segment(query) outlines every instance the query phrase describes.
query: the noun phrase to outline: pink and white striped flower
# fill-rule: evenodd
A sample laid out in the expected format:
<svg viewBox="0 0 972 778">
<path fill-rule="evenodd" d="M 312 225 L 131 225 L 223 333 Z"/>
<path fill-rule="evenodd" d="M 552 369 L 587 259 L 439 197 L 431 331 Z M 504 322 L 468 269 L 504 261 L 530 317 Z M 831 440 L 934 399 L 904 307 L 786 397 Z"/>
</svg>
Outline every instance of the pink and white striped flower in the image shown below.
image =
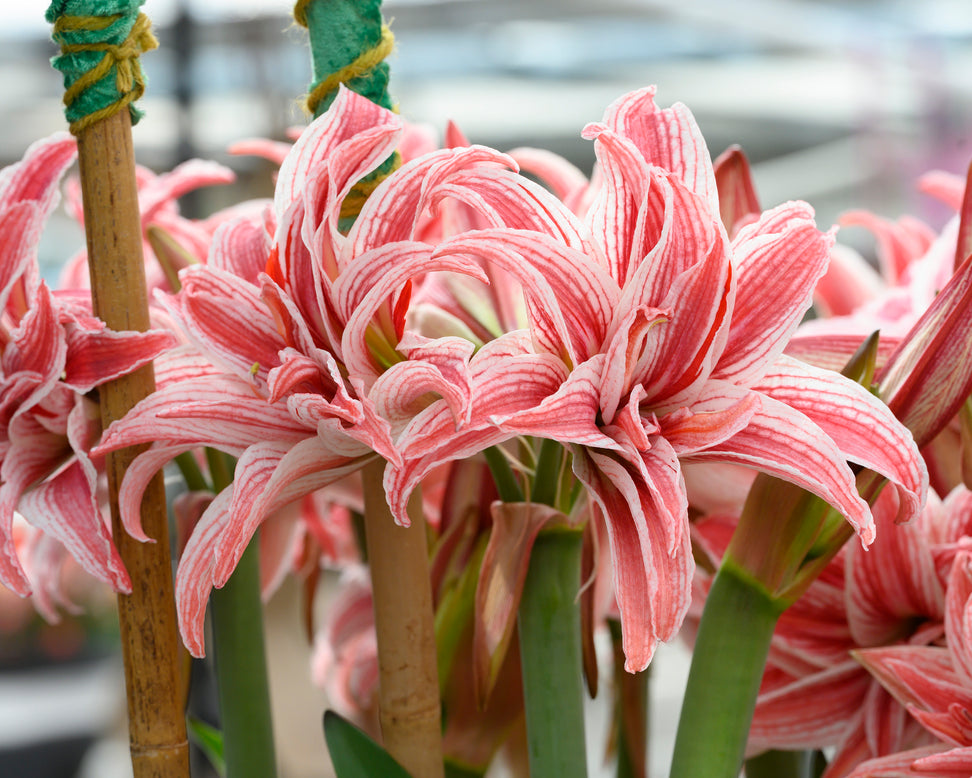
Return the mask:
<svg viewBox="0 0 972 778">
<path fill-rule="evenodd" d="M 823 497 L 846 515 L 866 544 L 873 539 L 874 524 L 866 503 L 858 496 L 848 459 L 880 472 L 895 484 L 907 517 L 918 514 L 928 478 L 910 436 L 876 398 L 854 383 L 781 354 L 809 304 L 813 287 L 826 268 L 832 236 L 815 228 L 810 207 L 802 203 L 787 203 L 764 213 L 729 239 L 720 220 L 717 189 L 708 152 L 692 116 L 684 106 L 658 109 L 650 88 L 624 96 L 608 110 L 604 123 L 588 126 L 584 135 L 595 140 L 602 184 L 584 225 L 576 231 L 565 207 L 559 217 L 572 231 L 484 229 L 447 239 L 432 256 L 484 261 L 510 275 L 522 286 L 530 330 L 509 333 L 487 343 L 469 360 L 472 412 L 460 428 L 445 400 L 434 402 L 411 421 L 398 440 L 404 463 L 386 469 L 385 485 L 396 515 L 404 522 L 406 494 L 439 462 L 464 457 L 520 434 L 553 439 L 570 446 L 574 470 L 609 526 L 628 670 L 647 666 L 658 641 L 670 639 L 678 630 L 689 604 L 693 568 L 681 460 L 744 464 L 795 483 Z"/>
<path fill-rule="evenodd" d="M 224 585 L 259 523 L 279 508 L 352 472 L 377 455 L 400 463 L 396 437 L 414 415 L 441 396 L 460 428 L 471 414 L 469 359 L 476 345 L 456 337 L 427 338 L 404 330 L 413 282 L 433 271 L 457 272 L 486 280 L 477 261 L 441 252 L 425 241 L 430 217 L 447 197 L 476 209 L 486 226 L 508 225 L 558 236 L 578 230 L 576 219 L 559 215 L 554 197 L 515 173 L 510 158 L 481 146 L 440 150 L 408 162 L 376 188 L 348 233 L 341 231 L 340 206 L 353 185 L 390 155 L 402 136 L 402 119 L 345 90 L 329 111 L 306 130 L 285 159 L 278 178 L 269 237 L 249 226 L 227 225 L 214 243 L 206 265 L 183 270 L 179 295 L 158 298 L 182 328 L 194 349 L 177 352 L 164 361 L 159 391 L 110 428 L 99 452 L 137 443 L 154 443 L 129 469 L 121 494 L 123 518 L 130 533 L 141 538 L 137 509 L 147 479 L 171 457 L 204 445 L 239 457 L 233 486 L 223 491 L 206 510 L 186 546 L 176 581 L 182 633 L 191 651 L 201 654 L 203 617 L 210 588 Z M 262 255 L 267 272 L 254 277 L 234 264 L 236 258 Z"/>
<path fill-rule="evenodd" d="M 90 298 L 71 292 L 52 292 L 39 276 L 36 245 L 49 214 L 58 202 L 61 177 L 76 155 L 74 140 L 64 133 L 38 142 L 29 148 L 22 161 L 0 172 L 0 581 L 24 597 L 34 589 L 18 558 L 12 530 L 15 512 L 66 549 L 86 571 L 120 591 L 129 591 L 130 581 L 110 537 L 95 493 L 101 460 L 88 454 L 101 432 L 100 413 L 91 396 L 101 384 L 144 365 L 175 342 L 167 332 L 113 332 L 91 314 Z M 46 580 L 41 582 L 43 607 L 50 612 L 59 595 L 56 589 L 57 565 L 48 565 Z"/>
</svg>

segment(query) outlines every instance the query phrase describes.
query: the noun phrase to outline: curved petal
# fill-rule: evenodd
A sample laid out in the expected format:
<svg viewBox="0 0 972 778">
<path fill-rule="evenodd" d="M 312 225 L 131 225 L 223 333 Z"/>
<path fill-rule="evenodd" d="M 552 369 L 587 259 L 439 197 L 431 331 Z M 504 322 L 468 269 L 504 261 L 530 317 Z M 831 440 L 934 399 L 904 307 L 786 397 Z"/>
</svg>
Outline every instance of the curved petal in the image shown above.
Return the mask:
<svg viewBox="0 0 972 778">
<path fill-rule="evenodd" d="M 231 489 L 224 489 L 208 506 L 194 529 L 181 555 L 176 575 L 175 595 L 179 628 L 183 640 L 189 652 L 198 659 L 205 655 L 204 627 L 207 602 L 212 588 L 212 573 L 215 562 L 213 548 L 215 543 L 228 526 L 231 518 L 229 507 L 231 495 Z"/>
<path fill-rule="evenodd" d="M 480 707 L 488 700 L 505 658 L 513 634 L 532 548 L 537 536 L 545 527 L 568 524 L 568 518 L 551 507 L 529 503 L 507 503 L 495 502 L 491 509 L 493 523 L 484 555 L 476 588 L 473 645 L 473 663 L 474 687 Z"/>
<path fill-rule="evenodd" d="M 820 233 L 815 226 L 812 209 L 804 203 L 790 202 L 766 212 L 754 223 L 742 228 L 731 244 L 737 276 L 737 289 L 728 341 L 714 372 L 714 376 L 749 385 L 759 379 L 765 369 L 780 354 L 811 304 L 814 286 L 826 270 L 834 238 L 832 233 Z"/>
<path fill-rule="evenodd" d="M 484 177 L 488 171 L 503 167 L 516 167 L 511 158 L 494 150 L 480 146 L 437 150 L 407 163 L 381 183 L 367 200 L 359 216 L 348 235 L 352 253 L 356 256 L 388 243 L 416 240 L 420 217 L 432 205 L 429 201 L 436 191 L 461 170 L 471 170 Z"/>
<path fill-rule="evenodd" d="M 357 257 L 336 286 L 336 297 L 344 301 L 341 307 L 349 317 L 341 340 L 344 361 L 350 375 L 368 380 L 374 378 L 379 371 L 366 339 L 366 334 L 376 313 L 392 294 L 400 289 L 415 275 L 434 270 L 448 270 L 467 274 L 485 281 L 485 277 L 477 264 L 456 256 L 430 256 L 431 248 L 425 244 L 409 243 L 384 246 Z M 385 332 L 386 337 L 396 335 Z M 397 338 L 391 347 L 397 345 Z"/>
<path fill-rule="evenodd" d="M 897 485 L 902 504 L 900 522 L 916 516 L 923 507 L 928 486 L 927 469 L 909 432 L 894 417 L 888 408 L 863 387 L 836 373 L 816 368 L 784 355 L 770 367 L 754 389 L 803 413 L 821 428 L 837 445 L 844 457 L 879 473 Z"/>
<path fill-rule="evenodd" d="M 856 662 L 849 660 L 758 696 L 750 733 L 753 748 L 768 747 L 793 750 L 824 747 L 836 743 L 848 728 L 849 723 L 859 711 L 869 688 L 873 685 L 873 681 Z"/>
<path fill-rule="evenodd" d="M 243 279 L 251 284 L 257 285 L 260 273 L 265 272 L 270 250 L 268 235 L 262 225 L 245 218 L 238 218 L 220 225 L 213 234 L 206 266 L 230 273 Z"/>
<path fill-rule="evenodd" d="M 615 577 L 615 592 L 621 616 L 625 669 L 632 673 L 643 670 L 650 662 L 659 640 L 670 640 L 680 628 L 691 601 L 691 582 L 695 567 L 691 552 L 686 499 L 675 452 L 662 438 L 655 438 L 651 450 L 642 457 L 637 451 L 633 454 L 643 466 L 639 467 L 614 456 L 572 446 L 574 473 L 588 488 L 606 523 L 610 540 Z"/>
<path fill-rule="evenodd" d="M 879 393 L 898 418 L 911 430 L 919 446 L 923 446 L 941 431 L 972 391 L 972 305 L 972 258 L 968 258 L 963 264 L 910 331 L 878 375 Z"/>
<path fill-rule="evenodd" d="M 702 197 L 713 216 L 719 213 L 718 193 L 710 156 L 702 134 L 689 109 L 683 103 L 676 103 L 666 109 L 659 108 L 654 101 L 656 86 L 650 86 L 629 93 L 616 100 L 605 112 L 604 123 L 634 143 L 648 163 L 675 173 L 688 188 Z"/>
<path fill-rule="evenodd" d="M 877 298 L 884 288 L 885 284 L 875 269 L 856 251 L 840 244 L 835 244 L 831 251 L 830 261 L 826 272 L 818 281 L 814 293 L 815 306 L 825 317 L 843 316 L 851 314 L 860 307 Z"/>
<path fill-rule="evenodd" d="M 268 371 L 279 363 L 278 353 L 285 345 L 266 306 L 262 301 L 256 287 L 231 274 L 206 267 L 197 267 L 181 273 L 182 289 L 173 306 L 173 313 L 179 316 L 191 337 L 215 362 L 241 378 L 250 380 L 262 391 L 266 391 Z"/>
<path fill-rule="evenodd" d="M 738 229 L 753 220 L 758 218 L 762 210 L 760 206 L 747 157 L 737 144 L 726 149 L 713 163 L 713 172 L 718 192 L 720 214 L 723 224 L 730 236 L 735 235 Z"/>
<path fill-rule="evenodd" d="M 601 431 L 597 425 L 599 386 L 605 358 L 599 355 L 572 370 L 556 392 L 543 398 L 536 407 L 529 407 L 510 415 L 495 415 L 492 420 L 503 430 L 518 435 L 530 435 L 578 445 L 616 450 L 621 446 Z"/>
<path fill-rule="evenodd" d="M 369 145 L 359 150 L 364 154 L 375 147 L 381 147 L 376 156 L 375 165 L 391 153 L 402 130 L 402 121 L 397 115 L 342 86 L 337 96 L 329 109 L 304 130 L 280 168 L 275 195 L 275 210 L 279 220 L 290 205 L 300 198 L 309 177 L 318 174 L 320 170 L 334 155 L 334 151 L 339 145 L 361 133 L 374 129 L 378 130 L 378 136 L 369 140 Z M 354 168 L 362 164 L 357 160 L 345 162 Z"/>
<path fill-rule="evenodd" d="M 112 542 L 94 496 L 95 480 L 93 468 L 88 474 L 80 461 L 76 461 L 51 479 L 28 491 L 21 499 L 19 505 L 20 511 L 29 522 L 63 544 L 83 568 L 92 575 L 110 585 L 118 592 L 131 593 L 131 581 Z"/>
<path fill-rule="evenodd" d="M 693 455 L 690 459 L 720 461 L 746 465 L 792 483 L 820 497 L 841 512 L 856 530 L 865 546 L 874 540 L 874 523 L 868 506 L 858 493 L 853 475 L 837 445 L 808 416 L 764 394 L 761 400 L 761 408 L 755 412 L 746 428 L 726 441 Z"/>
<path fill-rule="evenodd" d="M 437 248 L 434 256 L 456 254 L 481 258 L 510 274 L 523 286 L 537 338 L 551 347 L 554 353 L 563 351 L 576 363 L 583 361 L 599 350 L 607 332 L 607 327 L 620 294 L 618 286 L 604 270 L 587 255 L 542 234 L 518 230 L 490 229 L 471 232 L 446 241 Z"/>
<path fill-rule="evenodd" d="M 670 291 L 662 301 L 661 308 L 671 312 L 668 322 L 653 330 L 633 372 L 635 380 L 645 386 L 646 402 L 656 407 L 677 406 L 689 403 L 708 378 L 723 349 L 731 325 L 735 291 L 732 266 L 718 241 L 706 257 L 674 279 Z"/>
<path fill-rule="evenodd" d="M 232 170 L 211 160 L 191 159 L 178 165 L 169 172 L 156 176 L 139 187 L 139 209 L 144 224 L 153 219 L 159 210 L 185 194 L 205 186 L 234 183 L 236 177 Z"/>
<path fill-rule="evenodd" d="M 24 202 L 0 208 L 0 257 L 4 258 L 0 265 L 0 313 L 6 309 L 8 300 L 14 292 L 15 285 L 33 267 L 38 227 L 42 217 L 37 206 L 34 202 Z M 13 299 L 18 308 L 26 306 L 26 300 L 22 299 L 23 290 Z"/>
<path fill-rule="evenodd" d="M 873 509 L 879 539 L 866 551 L 858 547 L 848 548 L 846 589 L 847 621 L 856 644 L 861 647 L 887 645 L 900 639 L 911 631 L 916 620 L 941 621 L 945 610 L 945 594 L 930 546 L 924 515 L 906 524 L 894 524 L 897 507 L 894 493 L 886 491 L 880 495 Z"/>
<path fill-rule="evenodd" d="M 416 416 L 399 437 L 398 446 L 404 460 L 401 465 L 391 465 L 385 470 L 384 485 L 393 516 L 404 526 L 410 525 L 406 509 L 408 497 L 417 484 L 435 467 L 445 462 L 468 457 L 510 438 L 514 435 L 496 426 L 492 420 L 538 405 L 543 399 L 556 391 L 567 377 L 567 372 L 561 361 L 548 355 L 502 353 L 498 347 L 490 351 L 484 348 L 474 357 L 473 390 L 474 404 L 469 421 L 461 430 L 457 430 L 454 417 L 445 401 L 437 401 Z"/>
<path fill-rule="evenodd" d="M 249 447 L 237 464 L 230 507 L 231 521 L 214 545 L 216 561 L 213 571 L 213 582 L 216 587 L 222 587 L 230 577 L 253 534 L 265 518 L 278 509 L 359 469 L 368 459 L 367 455 L 350 459 L 342 455 L 335 456 L 324 440 L 316 436 L 290 446 L 276 441 L 261 442 Z"/>
<path fill-rule="evenodd" d="M 533 176 L 550 189 L 552 193 L 569 207 L 580 198 L 588 183 L 587 177 L 575 166 L 563 157 L 543 149 L 522 147 L 510 151 L 509 155 L 519 167 L 521 173 Z"/>
<path fill-rule="evenodd" d="M 153 330 L 146 332 L 122 332 L 105 329 L 95 331 L 76 329 L 69 329 L 67 333 L 67 355 L 63 383 L 78 392 L 84 393 L 108 381 L 133 371 L 152 361 L 164 351 L 176 345 L 177 341 L 173 334 L 165 331 Z"/>
</svg>

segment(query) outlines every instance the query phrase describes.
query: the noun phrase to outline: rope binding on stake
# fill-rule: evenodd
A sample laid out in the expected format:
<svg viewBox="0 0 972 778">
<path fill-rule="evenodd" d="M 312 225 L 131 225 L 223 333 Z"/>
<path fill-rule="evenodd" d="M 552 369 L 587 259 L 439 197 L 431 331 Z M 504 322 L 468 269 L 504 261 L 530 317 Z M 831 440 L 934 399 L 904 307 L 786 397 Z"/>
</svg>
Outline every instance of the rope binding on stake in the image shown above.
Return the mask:
<svg viewBox="0 0 972 778">
<path fill-rule="evenodd" d="M 155 48 L 159 45 L 151 31 L 149 18 L 137 10 L 143 0 L 56 0 L 47 9 L 46 18 L 53 25 L 52 38 L 61 46 L 61 54 L 52 59 L 52 65 L 63 74 L 65 114 L 74 135 L 98 121 L 105 119 L 127 107 L 130 111 L 133 125 L 142 116 L 133 103 L 144 94 L 145 82 L 139 59 L 141 53 Z"/>
<path fill-rule="evenodd" d="M 394 36 L 388 26 L 381 22 L 380 0 L 296 0 L 293 13 L 296 23 L 308 29 L 314 66 L 315 80 L 304 103 L 306 111 L 317 117 L 328 108 L 342 84 L 387 109 L 395 110 L 388 95 L 389 68 L 385 60 L 394 50 Z M 353 187 L 343 202 L 340 213 L 342 229 L 348 226 L 360 212 L 365 202 L 378 185 L 401 165 L 401 157 L 396 151 L 376 169 Z"/>
</svg>

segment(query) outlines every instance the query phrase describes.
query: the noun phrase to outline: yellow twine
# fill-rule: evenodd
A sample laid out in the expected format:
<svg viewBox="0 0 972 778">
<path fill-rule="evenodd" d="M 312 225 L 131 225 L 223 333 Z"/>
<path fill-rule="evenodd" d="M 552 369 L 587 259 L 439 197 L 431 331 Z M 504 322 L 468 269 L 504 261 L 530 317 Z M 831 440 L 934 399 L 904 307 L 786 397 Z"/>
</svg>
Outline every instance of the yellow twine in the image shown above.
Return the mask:
<svg viewBox="0 0 972 778">
<path fill-rule="evenodd" d="M 394 36 L 390 29 L 387 25 L 383 25 L 381 39 L 376 46 L 363 53 L 352 62 L 329 76 L 318 84 L 306 98 L 305 107 L 310 114 L 314 114 L 321 101 L 341 84 L 345 84 L 366 74 L 380 64 L 392 51 L 394 47 Z M 299 2 L 295 8 L 295 18 L 299 8 L 311 0 L 305 0 L 304 4 Z"/>
<path fill-rule="evenodd" d="M 314 0 L 297 0 L 294 7 L 293 14 L 295 21 L 301 26 L 308 27 L 308 24 L 306 14 L 306 7 Z"/>
<path fill-rule="evenodd" d="M 150 21 L 144 13 L 140 13 L 126 39 L 119 45 L 104 43 L 82 44 L 64 44 L 61 49 L 63 54 L 85 51 L 104 51 L 104 56 L 98 64 L 78 78 L 65 92 L 63 100 L 67 107 L 84 91 L 108 75 L 112 67 L 116 67 L 116 88 L 123 95 L 113 103 L 71 123 L 70 130 L 75 136 L 96 122 L 109 117 L 123 109 L 142 96 L 146 86 L 139 62 L 139 54 L 158 47 L 158 41 L 152 33 Z M 60 16 L 54 24 L 54 33 L 103 30 L 119 19 L 119 15 L 104 17 Z"/>
<path fill-rule="evenodd" d="M 342 203 L 340 211 L 340 219 L 355 218 L 360 212 L 365 202 L 382 181 L 389 177 L 401 164 L 401 156 L 397 151 L 392 155 L 392 160 L 387 170 L 360 181 L 354 185 Z"/>
</svg>

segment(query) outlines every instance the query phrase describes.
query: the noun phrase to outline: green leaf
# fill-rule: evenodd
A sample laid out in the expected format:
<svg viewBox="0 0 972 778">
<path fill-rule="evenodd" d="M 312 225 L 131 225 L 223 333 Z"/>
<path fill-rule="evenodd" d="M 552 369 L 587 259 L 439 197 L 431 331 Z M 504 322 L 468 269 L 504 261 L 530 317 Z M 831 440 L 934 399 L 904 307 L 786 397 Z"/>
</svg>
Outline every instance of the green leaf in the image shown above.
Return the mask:
<svg viewBox="0 0 972 778">
<path fill-rule="evenodd" d="M 223 751 L 223 735 L 220 730 L 194 717 L 187 717 L 187 728 L 190 739 L 200 748 L 221 778 L 226 776 L 225 761 Z"/>
<path fill-rule="evenodd" d="M 412 778 L 409 774 L 388 752 L 361 730 L 333 711 L 327 710 L 324 714 L 323 725 L 325 738 L 337 778 L 371 778 L 376 775 L 385 778 Z"/>
</svg>

